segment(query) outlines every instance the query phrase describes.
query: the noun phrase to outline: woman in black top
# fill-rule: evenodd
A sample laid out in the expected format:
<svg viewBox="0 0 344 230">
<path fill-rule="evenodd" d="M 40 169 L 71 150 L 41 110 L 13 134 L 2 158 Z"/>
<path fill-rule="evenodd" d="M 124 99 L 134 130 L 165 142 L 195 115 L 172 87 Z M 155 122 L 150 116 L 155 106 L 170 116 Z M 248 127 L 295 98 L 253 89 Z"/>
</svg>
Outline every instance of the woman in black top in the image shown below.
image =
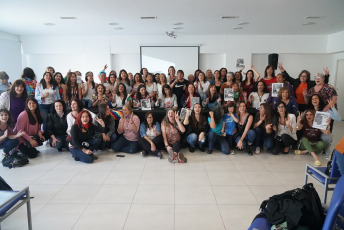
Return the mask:
<svg viewBox="0 0 344 230">
<path fill-rule="evenodd" d="M 67 121 L 66 105 L 64 101 L 60 99 L 60 100 L 55 101 L 52 113 L 48 115 L 47 120 L 47 126 L 45 134 L 46 139 L 49 139 L 50 146 L 57 149 L 60 153 L 62 151 L 62 147 L 69 151 L 68 143 L 68 139 L 67 128 L 68 128 Z"/>
<path fill-rule="evenodd" d="M 187 141 L 189 145 L 189 148 L 190 152 L 194 152 L 197 145 L 198 145 L 201 151 L 204 152 L 205 150 L 204 144 L 206 140 L 206 135 L 204 134 L 208 133 L 209 129 L 208 123 L 206 118 L 202 115 L 202 109 L 201 104 L 197 103 L 194 106 L 193 111 L 191 114 L 191 119 L 189 119 L 190 110 L 188 110 L 186 117 L 183 124 L 187 126 L 186 131 Z"/>
<path fill-rule="evenodd" d="M 79 113 L 74 124 L 71 129 L 71 141 L 69 146 L 70 150 L 76 161 L 81 161 L 85 163 L 92 163 L 97 157 L 93 155 L 93 151 L 97 149 L 102 139 L 95 137 L 97 132 L 105 133 L 105 124 L 103 120 L 96 118 L 95 119 L 101 126 L 100 130 L 97 126 L 92 124 L 92 117 L 89 111 L 84 110 Z"/>
<path fill-rule="evenodd" d="M 118 137 L 115 131 L 116 129 L 116 124 L 115 120 L 110 114 L 110 109 L 108 105 L 104 103 L 102 103 L 98 105 L 98 110 L 99 112 L 97 116 L 100 119 L 104 121 L 105 125 L 105 131 L 101 136 L 102 141 L 100 147 L 101 145 L 100 149 L 107 149 L 111 148 L 111 145 L 117 138 Z M 95 121 L 94 125 L 98 126 L 99 129 L 101 129 L 101 126 L 99 122 Z"/>
</svg>

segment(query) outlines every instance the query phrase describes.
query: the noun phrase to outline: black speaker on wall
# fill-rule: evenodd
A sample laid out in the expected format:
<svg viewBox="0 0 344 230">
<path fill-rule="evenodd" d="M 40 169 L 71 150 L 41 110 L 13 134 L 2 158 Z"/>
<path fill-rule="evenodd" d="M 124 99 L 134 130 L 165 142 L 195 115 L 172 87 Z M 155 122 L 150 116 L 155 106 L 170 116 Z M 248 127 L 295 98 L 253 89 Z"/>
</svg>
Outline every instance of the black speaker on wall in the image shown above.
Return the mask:
<svg viewBox="0 0 344 230">
<path fill-rule="evenodd" d="M 278 63 L 278 54 L 272 53 L 274 54 L 269 54 L 268 57 L 268 65 L 272 65 L 275 70 L 277 69 Z"/>
</svg>

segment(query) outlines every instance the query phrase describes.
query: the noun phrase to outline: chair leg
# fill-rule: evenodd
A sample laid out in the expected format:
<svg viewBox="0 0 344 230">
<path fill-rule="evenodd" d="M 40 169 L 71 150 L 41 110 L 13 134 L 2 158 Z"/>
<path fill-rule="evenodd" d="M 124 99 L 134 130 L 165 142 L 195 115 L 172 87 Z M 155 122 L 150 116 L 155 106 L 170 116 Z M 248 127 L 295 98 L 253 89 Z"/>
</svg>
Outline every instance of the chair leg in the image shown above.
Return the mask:
<svg viewBox="0 0 344 230">
<path fill-rule="evenodd" d="M 323 200 L 324 204 L 326 204 L 327 198 L 327 194 L 328 188 L 327 179 L 325 182 L 324 193 Z"/>
<path fill-rule="evenodd" d="M 32 230 L 32 225 L 31 210 L 30 195 L 29 189 L 27 192 L 27 200 L 28 198 L 27 205 L 27 209 L 28 225 L 28 229 L 31 230 Z"/>
</svg>

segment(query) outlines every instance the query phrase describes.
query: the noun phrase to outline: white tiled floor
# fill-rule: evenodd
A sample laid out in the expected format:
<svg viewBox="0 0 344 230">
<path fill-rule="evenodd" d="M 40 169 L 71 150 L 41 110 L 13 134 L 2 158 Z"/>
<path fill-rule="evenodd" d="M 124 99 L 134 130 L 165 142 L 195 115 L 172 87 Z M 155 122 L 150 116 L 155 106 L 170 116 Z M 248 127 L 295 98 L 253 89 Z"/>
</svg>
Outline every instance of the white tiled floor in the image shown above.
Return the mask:
<svg viewBox="0 0 344 230">
<path fill-rule="evenodd" d="M 306 162 L 314 163 L 311 155 L 299 156 L 292 154 L 274 156 L 265 152 L 258 156 L 249 156 L 243 152 L 238 152 L 233 156 L 227 156 L 216 151 L 211 156 L 201 152 L 189 153 L 185 148 L 183 151 L 188 159 L 188 164 L 170 164 L 166 157 L 161 160 L 154 157 L 143 158 L 138 154 L 130 155 L 126 154 L 124 158 L 115 157 L 115 152 L 104 152 L 99 155 L 99 160 L 89 165 L 74 161 L 69 152 L 58 153 L 46 146 L 40 147 L 41 155 L 36 159 L 30 160 L 30 164 L 21 168 L 11 169 L 0 167 L 0 175 L 17 191 L 25 186 L 29 186 L 33 197 L 32 202 L 33 225 L 35 229 L 80 229 L 85 230 L 89 229 L 160 230 L 189 230 L 196 229 L 215 230 L 219 229 L 236 230 L 247 229 L 255 215 L 259 212 L 260 203 L 272 195 L 280 193 L 286 190 L 302 186 L 304 181 L 304 171 Z M 26 209 L 22 208 L 2 223 L 2 229 L 27 229 L 26 214 Z M 344 122 L 335 122 L 333 146 L 338 142 L 343 135 Z M 326 162 L 324 156 L 320 156 L 324 166 Z M 323 190 L 318 189 L 320 196 Z"/>
</svg>

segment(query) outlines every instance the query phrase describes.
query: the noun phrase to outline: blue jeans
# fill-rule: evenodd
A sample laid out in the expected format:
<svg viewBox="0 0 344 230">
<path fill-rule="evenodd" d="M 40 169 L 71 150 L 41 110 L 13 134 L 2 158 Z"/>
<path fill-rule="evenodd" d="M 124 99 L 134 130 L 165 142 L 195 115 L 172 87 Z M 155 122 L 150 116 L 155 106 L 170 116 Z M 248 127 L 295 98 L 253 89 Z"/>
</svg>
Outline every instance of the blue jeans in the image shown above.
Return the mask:
<svg viewBox="0 0 344 230">
<path fill-rule="evenodd" d="M 222 152 L 227 155 L 230 153 L 230 148 L 227 140 L 226 137 L 218 136 L 215 132 L 211 131 L 209 131 L 208 136 L 208 148 L 209 150 L 213 150 L 214 144 L 216 148 Z"/>
<path fill-rule="evenodd" d="M 261 147 L 263 144 L 266 149 L 271 149 L 273 146 L 274 142 L 274 138 L 272 134 L 267 134 L 265 130 L 258 126 L 259 127 L 254 128 L 255 134 L 256 134 L 255 141 L 254 140 L 256 148 L 257 147 Z"/>
<path fill-rule="evenodd" d="M 187 142 L 192 148 L 196 148 L 197 143 L 200 149 L 201 148 L 202 148 L 205 142 L 205 139 L 204 142 L 198 141 L 198 137 L 197 134 L 193 133 L 192 133 L 188 135 L 187 138 Z"/>
<path fill-rule="evenodd" d="M 7 154 L 19 144 L 19 140 L 17 139 L 11 139 L 7 138 L 1 143 L 0 144 L 0 149 L 4 149 L 4 153 Z"/>
<path fill-rule="evenodd" d="M 92 107 L 92 100 L 90 99 L 82 99 L 82 102 L 85 108 L 89 108 Z"/>
<path fill-rule="evenodd" d="M 80 159 L 81 162 L 88 163 L 92 163 L 94 160 L 93 154 L 89 154 L 91 155 L 85 153 L 80 149 L 76 147 L 72 148 L 70 148 L 70 150 L 73 156 Z M 88 142 L 89 144 L 88 150 L 89 149 L 93 151 L 93 150 L 97 149 L 101 141 L 101 138 L 93 138 Z"/>
<path fill-rule="evenodd" d="M 247 133 L 247 134 L 244 139 L 243 142 L 243 147 L 246 147 L 246 144 L 251 145 L 253 144 L 256 137 L 256 134 L 254 130 L 252 129 L 250 129 Z M 237 144 L 241 138 L 241 135 L 237 137 L 235 141 Z"/>
<path fill-rule="evenodd" d="M 54 105 L 54 103 L 50 104 L 39 104 L 39 109 L 42 114 L 43 124 L 43 131 L 45 131 L 47 118 L 48 114 L 51 113 Z"/>
<path fill-rule="evenodd" d="M 55 138 L 60 142 L 56 142 L 56 145 L 54 147 L 52 146 L 54 148 L 58 149 L 61 148 L 61 149 L 64 148 L 67 150 L 69 150 L 69 146 L 68 145 L 69 141 L 67 139 L 66 141 L 67 135 L 62 135 L 60 136 L 55 136 Z M 49 142 L 51 146 L 52 143 L 52 138 L 49 138 Z"/>
<path fill-rule="evenodd" d="M 138 152 L 139 148 L 139 146 L 138 141 L 130 141 L 126 139 L 122 134 L 113 144 L 112 142 L 111 148 L 116 152 L 133 153 L 134 153 Z"/>
</svg>

